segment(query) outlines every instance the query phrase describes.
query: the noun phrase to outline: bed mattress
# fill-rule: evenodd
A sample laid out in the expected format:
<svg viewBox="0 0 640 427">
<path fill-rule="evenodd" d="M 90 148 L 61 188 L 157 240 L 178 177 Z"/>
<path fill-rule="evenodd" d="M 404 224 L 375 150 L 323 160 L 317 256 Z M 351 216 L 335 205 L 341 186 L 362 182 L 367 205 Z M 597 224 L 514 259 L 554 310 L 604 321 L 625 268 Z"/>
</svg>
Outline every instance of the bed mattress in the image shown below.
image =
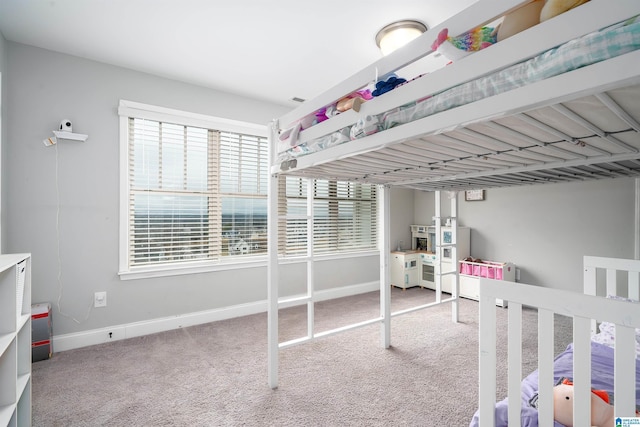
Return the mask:
<svg viewBox="0 0 640 427">
<path fill-rule="evenodd" d="M 640 48 L 640 19 L 635 17 L 626 21 L 589 34 L 556 47 L 526 61 L 511 66 L 492 74 L 467 82 L 430 96 L 425 96 L 414 102 L 376 116 L 366 116 L 353 125 L 317 139 L 292 147 L 287 140 L 279 143 L 277 164 L 300 156 L 316 152 L 429 116 L 437 113 L 464 105 L 502 93 L 583 67 L 634 51 Z M 427 74 L 419 78 L 429 78 Z"/>
</svg>

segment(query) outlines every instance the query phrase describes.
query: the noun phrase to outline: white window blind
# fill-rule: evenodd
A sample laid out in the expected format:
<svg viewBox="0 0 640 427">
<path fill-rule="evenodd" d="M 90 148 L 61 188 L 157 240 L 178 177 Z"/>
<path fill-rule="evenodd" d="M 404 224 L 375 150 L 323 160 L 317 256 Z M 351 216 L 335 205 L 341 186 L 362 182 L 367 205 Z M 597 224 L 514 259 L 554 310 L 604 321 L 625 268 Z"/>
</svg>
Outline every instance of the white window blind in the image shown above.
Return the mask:
<svg viewBox="0 0 640 427">
<path fill-rule="evenodd" d="M 222 207 L 222 218 L 223 254 L 235 256 L 239 255 L 262 254 L 267 252 L 267 206 L 268 146 L 265 138 L 222 132 L 220 139 L 220 175 Z"/>
<path fill-rule="evenodd" d="M 199 260 L 219 261 L 222 257 L 247 256 L 266 252 L 266 193 L 267 155 L 266 138 L 137 118 L 129 118 L 129 267 L 179 263 Z"/>
<path fill-rule="evenodd" d="M 331 253 L 375 249 L 377 244 L 377 225 L 376 186 L 365 184 L 323 180 L 308 180 L 300 178 L 287 177 L 281 184 L 281 194 L 286 194 L 285 199 L 280 201 L 280 216 L 286 215 L 286 222 L 280 226 L 280 251 L 287 255 L 301 255 L 307 252 L 307 185 L 313 185 L 313 215 L 314 219 L 313 244 L 315 253 Z"/>
<path fill-rule="evenodd" d="M 268 141 L 260 126 L 126 101 L 121 101 L 119 108 L 121 128 L 122 202 L 120 244 L 120 272 L 124 275 L 150 274 L 158 275 L 202 269 L 221 264 L 263 255 L 267 253 L 267 233 Z M 315 220 L 313 239 L 315 253 L 336 253 L 375 249 L 377 244 L 376 227 L 376 187 L 367 185 L 323 180 L 313 180 L 282 176 L 279 182 L 279 221 L 278 248 L 281 256 L 306 254 L 308 246 L 307 219 L 308 205 L 312 209 Z M 312 186 L 311 202 L 307 200 L 307 186 Z"/>
</svg>

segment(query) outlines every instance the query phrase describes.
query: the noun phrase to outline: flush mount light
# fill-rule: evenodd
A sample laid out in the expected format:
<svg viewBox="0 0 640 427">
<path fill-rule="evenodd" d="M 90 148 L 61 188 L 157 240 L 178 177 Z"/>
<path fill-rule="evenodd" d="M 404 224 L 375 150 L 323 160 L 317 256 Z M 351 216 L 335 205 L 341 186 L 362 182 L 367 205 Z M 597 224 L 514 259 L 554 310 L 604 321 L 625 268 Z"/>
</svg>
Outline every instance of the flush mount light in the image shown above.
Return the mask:
<svg viewBox="0 0 640 427">
<path fill-rule="evenodd" d="M 427 26 L 418 21 L 410 20 L 402 20 L 390 24 L 381 29 L 376 36 L 376 43 L 383 55 L 387 55 L 397 49 L 403 46 L 427 31 Z"/>
</svg>

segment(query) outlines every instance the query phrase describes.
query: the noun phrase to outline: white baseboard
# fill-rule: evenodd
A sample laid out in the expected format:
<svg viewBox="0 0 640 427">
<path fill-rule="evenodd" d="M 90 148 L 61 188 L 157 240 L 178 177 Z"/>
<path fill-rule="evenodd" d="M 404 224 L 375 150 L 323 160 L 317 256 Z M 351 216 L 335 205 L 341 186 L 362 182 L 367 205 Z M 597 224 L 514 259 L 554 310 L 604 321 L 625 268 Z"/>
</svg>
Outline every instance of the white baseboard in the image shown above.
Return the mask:
<svg viewBox="0 0 640 427">
<path fill-rule="evenodd" d="M 52 340 L 54 353 L 122 339 L 131 338 L 201 324 L 238 317 L 266 312 L 268 304 L 267 300 L 221 308 L 155 319 L 80 332 L 53 336 Z M 375 291 L 379 289 L 379 282 L 371 282 L 326 290 L 316 292 L 316 301 L 322 301 Z M 297 305 L 295 302 L 281 306 L 285 308 Z"/>
</svg>

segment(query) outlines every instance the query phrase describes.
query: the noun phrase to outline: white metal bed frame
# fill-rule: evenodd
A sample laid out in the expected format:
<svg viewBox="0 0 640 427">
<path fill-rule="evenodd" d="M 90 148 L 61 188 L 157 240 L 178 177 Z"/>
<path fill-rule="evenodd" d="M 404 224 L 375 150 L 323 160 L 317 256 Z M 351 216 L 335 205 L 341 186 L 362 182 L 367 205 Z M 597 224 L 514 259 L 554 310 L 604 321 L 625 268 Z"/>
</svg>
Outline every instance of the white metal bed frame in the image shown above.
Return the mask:
<svg viewBox="0 0 640 427">
<path fill-rule="evenodd" d="M 627 127 L 623 132 L 633 141 L 640 140 L 640 118 L 628 113 L 606 92 L 616 88 L 640 86 L 640 51 L 633 52 L 501 94 L 446 111 L 284 163 L 277 162 L 276 142 L 280 131 L 291 123 L 367 85 L 378 76 L 397 70 L 431 53 L 429 46 L 441 29 L 448 27 L 450 34 L 459 34 L 479 25 L 483 25 L 528 2 L 528 0 L 481 0 L 444 23 L 433 28 L 405 47 L 380 60 L 288 114 L 270 124 L 271 162 L 269 184 L 268 355 L 269 385 L 274 389 L 278 384 L 278 349 L 376 322 L 381 324 L 383 348 L 390 346 L 390 318 L 398 313 L 390 312 L 389 251 L 389 187 L 397 186 L 435 192 L 640 175 L 640 144 L 629 144 L 572 113 L 562 103 L 592 94 Z M 308 237 L 307 272 L 307 295 L 294 300 L 280 301 L 278 293 L 278 177 L 282 175 L 373 183 L 380 187 L 380 288 L 381 298 L 380 317 L 358 324 L 322 333 L 313 332 L 313 312 L 314 300 L 312 235 Z M 536 26 L 475 54 L 363 104 L 359 113 L 350 110 L 300 133 L 300 142 L 308 141 L 355 123 L 360 117 L 377 114 L 409 103 L 419 95 L 436 93 L 461 83 L 521 61 L 564 42 L 618 22 L 640 13 L 640 3 L 635 0 L 617 0 L 615 8 L 606 0 L 593 0 L 581 6 Z M 285 343 L 278 342 L 278 309 L 284 303 L 308 304 L 308 331 L 305 337 Z M 555 103 L 554 110 L 585 129 L 589 138 L 588 153 L 570 148 L 583 141 L 536 120 L 528 112 Z M 533 138 L 502 126 L 500 118 L 510 116 L 552 136 L 552 141 Z M 478 123 L 519 142 L 512 143 L 482 134 L 473 128 Z M 450 299 L 443 300 L 438 292 L 437 303 L 452 302 L 452 320 L 457 321 L 457 282 Z M 312 224 L 314 215 L 310 210 L 305 218 Z M 452 202 L 452 211 L 456 210 L 455 197 Z M 462 132 L 464 141 L 454 132 Z M 412 311 L 430 306 L 426 305 L 405 312 Z"/>
<path fill-rule="evenodd" d="M 496 298 L 508 300 L 508 402 L 516 402 L 508 407 L 509 426 L 519 427 L 521 414 L 522 348 L 522 306 L 538 308 L 538 354 L 539 388 L 538 408 L 540 426 L 553 425 L 554 347 L 554 314 L 573 317 L 574 369 L 574 426 L 590 426 L 591 384 L 591 355 L 590 338 L 595 331 L 595 321 L 609 321 L 616 324 L 615 364 L 614 377 L 614 409 L 616 417 L 635 417 L 635 376 L 629 374 L 636 371 L 635 328 L 640 328 L 640 309 L 638 304 L 603 298 L 604 295 L 617 295 L 623 285 L 616 280 L 619 271 L 627 272 L 628 297 L 637 301 L 640 297 L 640 260 L 631 260 L 584 256 L 584 294 L 515 283 L 509 283 L 486 279 L 480 281 L 479 415 L 480 427 L 495 426 L 496 382 Z M 606 286 L 597 286 L 597 272 L 600 268 L 605 271 Z"/>
<path fill-rule="evenodd" d="M 607 94 L 608 89 L 640 84 L 637 66 L 640 61 L 640 50 L 439 113 L 319 152 L 305 155 L 285 164 L 273 163 L 271 172 L 391 185 L 432 191 L 477 188 L 485 188 L 534 183 L 560 182 L 593 178 L 638 175 L 638 162 L 624 163 L 638 159 L 638 149 L 615 141 L 616 137 L 566 110 L 561 102 L 596 93 L 602 106 L 609 109 L 633 131 L 640 132 L 640 124 Z M 516 63 L 572 39 L 626 19 L 640 12 L 638 4 L 632 0 L 617 0 L 615 9 L 605 0 L 592 1 L 534 27 L 363 104 L 359 113 L 350 110 L 301 132 L 299 141 L 304 142 L 331 133 L 356 122 L 359 117 L 378 114 L 414 101 L 417 95 L 435 94 L 461 83 Z M 487 22 L 527 1 L 517 0 L 481 0 L 450 20 L 431 29 L 410 44 L 377 62 L 273 123 L 276 133 L 288 124 L 329 104 L 344 95 L 367 85 L 378 76 L 395 70 L 430 53 L 428 47 L 442 28 L 447 27 L 453 35 Z M 563 150 L 566 144 L 577 144 L 577 139 L 532 118 L 528 112 L 547 105 L 557 105 L 557 115 L 565 115 L 584 128 L 584 134 L 605 140 L 616 146 L 614 150 L 593 145 L 594 152 Z M 498 119 L 506 116 L 516 117 L 520 122 L 548 132 L 552 140 L 540 140 L 505 128 Z M 471 125 L 485 122 L 502 140 L 481 135 Z M 443 144 L 455 145 L 455 151 L 443 149 Z M 451 130 L 457 130 L 465 135 L 452 134 Z"/>
</svg>

